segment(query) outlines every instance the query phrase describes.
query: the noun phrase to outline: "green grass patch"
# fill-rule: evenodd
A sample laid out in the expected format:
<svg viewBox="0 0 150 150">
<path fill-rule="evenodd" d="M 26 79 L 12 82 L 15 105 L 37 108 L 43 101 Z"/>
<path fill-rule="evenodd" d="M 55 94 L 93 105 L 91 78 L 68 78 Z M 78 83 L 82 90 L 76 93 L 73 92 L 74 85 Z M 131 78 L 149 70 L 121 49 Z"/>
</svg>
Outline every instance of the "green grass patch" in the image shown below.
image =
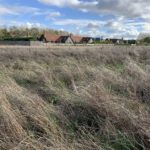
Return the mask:
<svg viewBox="0 0 150 150">
<path fill-rule="evenodd" d="M 5 74 L 4 73 L 0 71 L 0 84 L 3 83 L 4 83 L 5 79 Z"/>
<path fill-rule="evenodd" d="M 27 87 L 28 86 L 37 86 L 39 84 L 35 81 L 27 79 L 23 79 L 15 78 L 15 80 L 17 83 L 18 84 L 21 86 Z"/>
<path fill-rule="evenodd" d="M 136 141 L 134 137 L 130 137 L 126 134 L 121 132 L 122 131 L 117 131 L 114 135 L 107 137 L 106 136 L 103 140 L 104 145 L 104 149 L 109 150 L 137 150 L 141 149 L 139 150 L 143 150 L 145 149 L 143 145 Z"/>
<path fill-rule="evenodd" d="M 105 85 L 106 89 L 112 93 L 113 93 L 120 96 L 127 97 L 128 98 L 129 97 L 129 93 L 128 92 L 125 88 L 120 85 L 116 84 L 109 84 Z"/>
<path fill-rule="evenodd" d="M 55 93 L 55 92 L 51 90 L 46 87 L 42 87 L 44 88 L 38 88 L 40 89 L 37 88 L 38 95 L 42 97 L 45 101 L 51 104 L 56 105 L 60 102 L 60 97 L 56 94 Z"/>
<path fill-rule="evenodd" d="M 116 63 L 118 64 L 106 64 L 106 68 L 110 69 L 114 71 L 121 72 L 123 72 L 125 68 L 124 64 L 120 63 Z"/>
</svg>

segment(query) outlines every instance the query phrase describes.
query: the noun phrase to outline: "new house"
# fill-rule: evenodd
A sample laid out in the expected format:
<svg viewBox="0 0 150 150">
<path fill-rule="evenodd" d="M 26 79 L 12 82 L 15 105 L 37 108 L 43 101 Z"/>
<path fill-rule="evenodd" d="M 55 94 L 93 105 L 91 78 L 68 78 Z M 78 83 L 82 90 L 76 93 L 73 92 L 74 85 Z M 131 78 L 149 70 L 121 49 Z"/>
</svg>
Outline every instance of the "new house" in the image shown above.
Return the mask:
<svg viewBox="0 0 150 150">
<path fill-rule="evenodd" d="M 76 36 L 72 35 L 58 35 L 47 32 L 44 32 L 39 39 L 39 40 L 44 42 L 46 43 L 50 42 L 51 43 L 58 43 L 73 44 L 89 44 L 93 43 L 93 38 L 89 37 Z"/>
<path fill-rule="evenodd" d="M 54 43 L 60 43 L 73 44 L 74 43 L 70 36 L 66 36 L 58 35 L 47 32 L 43 33 L 45 34 L 42 34 L 40 38 L 39 39 L 39 40 L 47 43 L 47 42 Z"/>
<path fill-rule="evenodd" d="M 82 44 L 82 38 L 84 38 L 80 36 L 76 36 L 72 35 L 71 38 L 73 40 L 74 44 Z"/>
<path fill-rule="evenodd" d="M 82 39 L 82 43 L 88 44 L 92 44 L 94 42 L 93 38 L 89 37 L 83 37 Z"/>
<path fill-rule="evenodd" d="M 74 44 L 90 44 L 94 42 L 93 39 L 94 38 L 88 37 L 76 36 L 72 35 L 74 36 L 71 36 L 72 41 L 73 39 Z"/>
<path fill-rule="evenodd" d="M 115 44 L 124 44 L 124 40 L 122 39 L 111 38 L 109 39 L 104 40 L 110 42 L 112 43 Z"/>
</svg>

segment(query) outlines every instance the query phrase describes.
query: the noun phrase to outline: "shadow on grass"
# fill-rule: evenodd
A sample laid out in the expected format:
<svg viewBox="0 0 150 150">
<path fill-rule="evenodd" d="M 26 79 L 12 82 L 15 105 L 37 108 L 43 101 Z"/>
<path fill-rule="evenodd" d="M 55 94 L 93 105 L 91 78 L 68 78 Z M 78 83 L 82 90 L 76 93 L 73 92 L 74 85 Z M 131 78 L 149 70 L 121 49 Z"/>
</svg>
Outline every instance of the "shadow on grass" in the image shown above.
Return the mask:
<svg viewBox="0 0 150 150">
<path fill-rule="evenodd" d="M 23 79 L 19 78 L 16 78 L 16 77 L 14 78 L 17 84 L 33 92 L 38 94 L 41 98 L 42 96 L 42 99 L 49 103 L 54 104 L 52 105 L 57 105 L 59 103 L 60 99 L 60 97 L 56 94 L 55 93 L 55 92 L 48 88 L 43 82 L 32 80 L 21 78 Z"/>
</svg>

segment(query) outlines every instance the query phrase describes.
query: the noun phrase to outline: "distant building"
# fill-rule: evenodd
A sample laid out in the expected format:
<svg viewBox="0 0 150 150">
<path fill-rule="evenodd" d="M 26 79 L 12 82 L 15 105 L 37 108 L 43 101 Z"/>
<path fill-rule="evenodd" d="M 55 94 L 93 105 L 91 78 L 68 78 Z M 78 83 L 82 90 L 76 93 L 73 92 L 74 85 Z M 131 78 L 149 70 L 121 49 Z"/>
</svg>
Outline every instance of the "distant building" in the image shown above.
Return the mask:
<svg viewBox="0 0 150 150">
<path fill-rule="evenodd" d="M 60 36 L 57 41 L 57 43 L 61 43 L 72 44 L 74 43 L 71 37 L 69 36 Z"/>
<path fill-rule="evenodd" d="M 91 37 L 87 37 L 77 36 L 72 35 L 71 38 L 73 40 L 74 44 L 90 44 L 94 42 L 92 38 Z"/>
<path fill-rule="evenodd" d="M 83 37 L 81 41 L 82 43 L 91 44 L 94 42 L 93 38 L 89 37 Z"/>
<path fill-rule="evenodd" d="M 42 34 L 40 38 L 39 39 L 39 40 L 47 43 L 47 42 L 56 43 L 60 43 L 73 44 L 73 41 L 70 36 L 64 36 L 53 34 L 48 32 L 44 32 L 46 33 Z"/>
<path fill-rule="evenodd" d="M 110 38 L 111 39 L 107 38 L 109 39 L 104 40 L 110 42 L 114 44 L 124 44 L 124 40 L 122 39 Z"/>
<path fill-rule="evenodd" d="M 74 44 L 81 44 L 82 42 L 82 38 L 84 38 L 80 36 L 76 36 L 72 35 L 71 38 L 73 40 Z"/>
<path fill-rule="evenodd" d="M 44 42 L 47 43 L 47 42 L 54 43 L 59 43 L 74 44 L 90 44 L 94 42 L 94 40 L 90 37 L 75 36 L 73 35 L 58 35 L 47 32 L 46 32 L 39 37 L 41 38 L 38 38 L 39 40 Z"/>
</svg>

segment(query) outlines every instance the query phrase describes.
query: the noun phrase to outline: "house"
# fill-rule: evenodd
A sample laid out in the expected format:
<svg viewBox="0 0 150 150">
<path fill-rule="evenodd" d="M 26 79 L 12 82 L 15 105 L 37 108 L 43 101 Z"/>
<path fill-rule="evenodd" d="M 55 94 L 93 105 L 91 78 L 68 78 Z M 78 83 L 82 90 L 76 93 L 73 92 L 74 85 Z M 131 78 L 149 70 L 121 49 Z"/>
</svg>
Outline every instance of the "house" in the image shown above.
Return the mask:
<svg viewBox="0 0 150 150">
<path fill-rule="evenodd" d="M 112 43 L 115 44 L 124 44 L 124 40 L 122 39 L 118 39 L 113 38 L 109 39 L 104 40 Z"/>
<path fill-rule="evenodd" d="M 44 32 L 44 34 L 42 34 L 40 38 L 39 39 L 39 40 L 44 42 L 47 43 L 47 42 L 56 43 L 60 36 L 47 32 Z"/>
<path fill-rule="evenodd" d="M 44 32 L 44 34 L 42 34 L 40 38 L 38 38 L 39 40 L 44 42 L 47 43 L 47 42 L 54 43 L 59 43 L 74 44 L 90 44 L 94 42 L 92 38 L 90 37 L 75 36 L 73 35 L 58 35 L 47 32 Z"/>
<path fill-rule="evenodd" d="M 62 43 L 69 44 L 73 44 L 74 43 L 71 37 L 69 36 L 60 36 L 58 40 L 57 39 L 57 43 Z"/>
<path fill-rule="evenodd" d="M 89 37 L 83 37 L 81 41 L 81 43 L 92 44 L 94 42 L 93 38 Z"/>
<path fill-rule="evenodd" d="M 73 41 L 70 36 L 64 36 L 53 34 L 48 32 L 44 32 L 46 33 L 42 34 L 40 38 L 39 39 L 39 40 L 47 43 L 47 42 L 54 43 L 60 43 L 73 44 Z"/>
<path fill-rule="evenodd" d="M 90 44 L 94 42 L 92 38 L 91 37 L 87 37 L 77 36 L 72 35 L 71 38 L 73 40 L 74 44 Z"/>
<path fill-rule="evenodd" d="M 81 44 L 82 42 L 82 38 L 84 37 L 78 36 L 73 36 L 72 34 L 71 39 L 73 40 L 74 44 Z"/>
</svg>

